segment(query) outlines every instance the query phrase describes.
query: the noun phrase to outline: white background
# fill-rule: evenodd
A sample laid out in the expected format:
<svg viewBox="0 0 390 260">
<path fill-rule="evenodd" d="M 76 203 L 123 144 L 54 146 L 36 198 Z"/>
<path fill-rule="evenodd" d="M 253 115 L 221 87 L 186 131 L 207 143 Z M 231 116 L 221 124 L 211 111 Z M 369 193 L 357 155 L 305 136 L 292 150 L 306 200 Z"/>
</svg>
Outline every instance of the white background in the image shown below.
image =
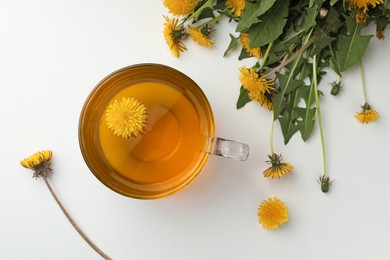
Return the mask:
<svg viewBox="0 0 390 260">
<path fill-rule="evenodd" d="M 234 108 L 239 91 L 238 70 L 241 66 L 254 64 L 255 60 L 237 61 L 238 51 L 226 58 L 222 57 L 229 42 L 229 32 L 234 33 L 234 25 L 224 20 L 217 26 L 215 47 L 210 50 L 196 45 L 190 40 L 185 41 L 189 50 L 176 59 L 170 53 L 162 35 L 163 14 L 169 14 L 160 1 L 117 1 L 2 0 L 0 8 L 0 156 L 1 164 L 0 199 L 0 259 L 99 259 L 98 255 L 82 240 L 66 219 L 50 195 L 43 181 L 31 179 L 32 172 L 20 166 L 19 161 L 42 148 L 54 150 L 53 167 L 55 172 L 50 178 L 53 188 L 78 224 L 102 250 L 115 259 L 189 259 L 390 259 L 390 214 L 389 105 L 390 87 L 388 82 L 390 61 L 390 46 L 387 41 L 372 40 L 364 59 L 368 100 L 381 115 L 380 121 L 362 126 L 353 116 L 363 102 L 358 68 L 354 67 L 346 74 L 341 95 L 333 98 L 329 93 L 329 82 L 337 78 L 332 72 L 323 80 L 319 88 L 325 93 L 321 100 L 328 160 L 328 173 L 335 181 L 330 193 L 323 195 L 316 180 L 322 172 L 322 158 L 318 125 L 310 138 L 305 144 L 297 134 L 285 147 L 278 123 L 275 128 L 275 150 L 296 167 L 293 173 L 279 180 L 265 179 L 262 175 L 269 150 L 270 112 L 253 103 L 238 111 Z M 101 79 L 113 71 L 125 66 L 145 62 L 163 63 L 180 70 L 195 80 L 207 95 L 214 111 L 217 135 L 250 144 L 251 153 L 247 163 L 212 157 L 200 177 L 190 186 L 174 196 L 154 201 L 133 200 L 115 193 L 104 186 L 89 171 L 82 158 L 78 143 L 78 120 L 80 111 L 88 94 Z M 289 222 L 273 231 L 264 230 L 257 221 L 257 209 L 261 201 L 276 195 L 289 206 Z"/>
</svg>

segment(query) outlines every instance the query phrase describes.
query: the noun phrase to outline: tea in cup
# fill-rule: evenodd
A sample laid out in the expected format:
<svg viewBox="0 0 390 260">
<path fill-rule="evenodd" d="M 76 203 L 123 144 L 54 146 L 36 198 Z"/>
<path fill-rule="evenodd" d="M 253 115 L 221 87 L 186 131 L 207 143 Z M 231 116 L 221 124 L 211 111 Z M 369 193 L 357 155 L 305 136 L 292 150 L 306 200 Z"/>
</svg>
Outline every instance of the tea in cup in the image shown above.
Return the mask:
<svg viewBox="0 0 390 260">
<path fill-rule="evenodd" d="M 139 64 L 123 68 L 110 74 L 97 85 L 88 97 L 81 112 L 79 126 L 79 139 L 81 151 L 86 163 L 94 175 L 106 186 L 119 193 L 133 198 L 144 199 L 152 199 L 161 198 L 175 193 L 181 190 L 193 181 L 200 173 L 208 161 L 210 154 L 214 154 L 239 160 L 246 160 L 249 153 L 249 146 L 214 136 L 215 128 L 212 110 L 206 97 L 197 84 L 186 75 L 168 66 L 157 64 Z M 122 138 L 114 133 L 107 124 L 107 108 L 111 105 L 128 99 L 136 100 L 146 108 L 147 119 L 141 134 Z"/>
</svg>

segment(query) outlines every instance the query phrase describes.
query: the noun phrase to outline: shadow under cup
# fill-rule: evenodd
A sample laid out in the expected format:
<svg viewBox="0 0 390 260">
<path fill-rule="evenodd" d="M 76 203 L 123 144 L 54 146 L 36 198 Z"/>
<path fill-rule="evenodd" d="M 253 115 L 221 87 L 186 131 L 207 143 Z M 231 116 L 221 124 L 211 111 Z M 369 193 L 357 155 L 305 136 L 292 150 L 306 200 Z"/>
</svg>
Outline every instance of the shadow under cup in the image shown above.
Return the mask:
<svg viewBox="0 0 390 260">
<path fill-rule="evenodd" d="M 104 184 L 111 189 L 126 196 L 141 199 L 153 199 L 165 197 L 179 191 L 192 182 L 205 166 L 210 155 L 214 140 L 214 122 L 212 110 L 205 95 L 195 82 L 181 72 L 167 66 L 156 64 L 141 64 L 123 68 L 111 74 L 101 81 L 89 95 L 81 112 L 79 126 L 79 139 L 81 151 L 86 163 L 94 175 Z M 124 139 L 116 136 L 107 128 L 105 120 L 105 111 L 108 105 L 125 97 L 132 97 L 143 103 L 147 107 L 148 117 L 146 129 L 139 137 Z"/>
</svg>

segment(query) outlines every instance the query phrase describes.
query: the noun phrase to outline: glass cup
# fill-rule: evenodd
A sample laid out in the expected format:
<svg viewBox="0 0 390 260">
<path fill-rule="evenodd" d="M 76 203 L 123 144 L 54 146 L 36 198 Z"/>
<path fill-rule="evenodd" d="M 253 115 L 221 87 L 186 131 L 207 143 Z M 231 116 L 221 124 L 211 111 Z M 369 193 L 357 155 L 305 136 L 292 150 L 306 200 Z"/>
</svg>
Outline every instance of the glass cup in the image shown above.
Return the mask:
<svg viewBox="0 0 390 260">
<path fill-rule="evenodd" d="M 191 183 L 200 173 L 205 166 L 211 154 L 244 161 L 249 156 L 249 149 L 248 145 L 221 138 L 214 136 L 215 128 L 212 110 L 206 97 L 197 84 L 186 75 L 168 66 L 157 64 L 138 64 L 117 70 L 102 80 L 92 91 L 88 97 L 82 109 L 79 124 L 79 142 L 81 151 L 86 163 L 94 175 L 107 187 L 126 196 L 139 199 L 158 199 L 176 193 Z M 136 99 L 147 107 L 147 124 L 142 134 L 138 136 L 125 139 L 114 135 L 105 123 L 105 109 L 116 100 L 122 99 L 123 97 Z"/>
</svg>

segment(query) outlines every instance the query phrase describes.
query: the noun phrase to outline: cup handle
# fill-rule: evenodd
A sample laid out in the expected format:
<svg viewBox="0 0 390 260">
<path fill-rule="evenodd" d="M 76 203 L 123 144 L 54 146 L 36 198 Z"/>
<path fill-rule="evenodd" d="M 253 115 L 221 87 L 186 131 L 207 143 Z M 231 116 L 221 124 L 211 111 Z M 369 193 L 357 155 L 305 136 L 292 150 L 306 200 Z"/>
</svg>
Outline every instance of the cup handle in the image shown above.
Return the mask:
<svg viewBox="0 0 390 260">
<path fill-rule="evenodd" d="M 212 150 L 212 154 L 228 158 L 231 158 L 236 160 L 243 161 L 247 160 L 247 159 L 249 155 L 249 146 L 246 144 L 239 143 L 234 141 L 217 137 L 213 137 L 215 138 L 214 142 L 214 146 Z"/>
</svg>

